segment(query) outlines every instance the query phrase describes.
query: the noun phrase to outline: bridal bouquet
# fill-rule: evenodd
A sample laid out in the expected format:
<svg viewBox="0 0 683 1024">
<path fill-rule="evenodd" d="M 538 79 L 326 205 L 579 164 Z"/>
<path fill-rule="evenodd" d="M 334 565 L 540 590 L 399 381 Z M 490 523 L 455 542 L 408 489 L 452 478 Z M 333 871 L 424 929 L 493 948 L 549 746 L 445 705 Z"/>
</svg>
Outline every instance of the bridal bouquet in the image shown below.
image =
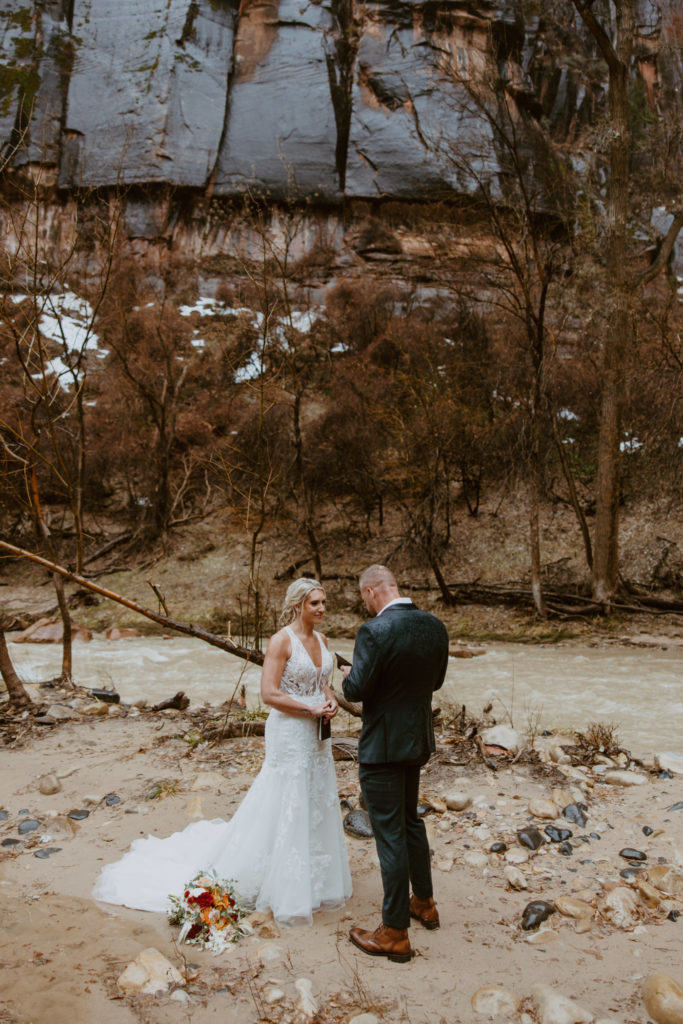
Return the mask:
<svg viewBox="0 0 683 1024">
<path fill-rule="evenodd" d="M 246 912 L 239 904 L 233 892 L 233 883 L 217 879 L 214 875 L 200 874 L 188 884 L 182 897 L 170 896 L 169 923 L 180 927 L 179 942 L 185 941 L 211 950 L 215 953 L 220 953 L 231 943 L 236 941 L 249 930 L 242 922 Z"/>
</svg>

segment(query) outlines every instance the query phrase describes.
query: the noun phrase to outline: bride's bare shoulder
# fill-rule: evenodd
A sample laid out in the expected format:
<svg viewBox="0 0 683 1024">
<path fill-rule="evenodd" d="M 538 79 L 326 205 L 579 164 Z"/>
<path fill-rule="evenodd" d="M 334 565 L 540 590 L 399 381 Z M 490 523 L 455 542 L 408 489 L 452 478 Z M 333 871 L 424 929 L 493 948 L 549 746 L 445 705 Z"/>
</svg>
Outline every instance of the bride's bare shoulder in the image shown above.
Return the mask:
<svg viewBox="0 0 683 1024">
<path fill-rule="evenodd" d="M 287 658 L 291 657 L 291 636 L 286 628 L 282 628 L 272 635 L 267 643 L 266 652 L 266 656 L 283 657 Z"/>
</svg>

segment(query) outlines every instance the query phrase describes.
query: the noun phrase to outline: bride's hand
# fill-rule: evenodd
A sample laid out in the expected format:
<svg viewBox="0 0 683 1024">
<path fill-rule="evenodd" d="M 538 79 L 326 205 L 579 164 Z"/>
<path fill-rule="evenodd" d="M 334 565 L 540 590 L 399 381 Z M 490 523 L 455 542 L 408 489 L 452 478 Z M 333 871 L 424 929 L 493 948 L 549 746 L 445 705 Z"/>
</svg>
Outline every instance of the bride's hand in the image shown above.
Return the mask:
<svg viewBox="0 0 683 1024">
<path fill-rule="evenodd" d="M 332 719 L 336 714 L 339 708 L 337 701 L 333 699 L 329 699 L 323 706 L 323 715 L 328 721 Z"/>
</svg>

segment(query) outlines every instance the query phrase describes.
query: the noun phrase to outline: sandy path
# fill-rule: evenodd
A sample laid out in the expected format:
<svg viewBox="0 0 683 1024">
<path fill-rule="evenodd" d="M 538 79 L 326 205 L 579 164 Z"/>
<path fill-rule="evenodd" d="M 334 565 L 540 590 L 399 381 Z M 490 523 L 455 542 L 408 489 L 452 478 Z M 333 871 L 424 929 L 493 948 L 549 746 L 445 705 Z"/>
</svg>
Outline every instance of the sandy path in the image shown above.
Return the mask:
<svg viewBox="0 0 683 1024">
<path fill-rule="evenodd" d="M 502 863 L 471 867 L 462 858 L 481 849 L 486 837 L 514 842 L 516 828 L 528 823 L 527 803 L 531 797 L 551 795 L 552 784 L 517 766 L 492 774 L 476 763 L 467 769 L 433 763 L 424 776 L 423 793 L 434 798 L 450 789 L 464 790 L 475 799 L 468 815 L 449 813 L 450 827 L 443 827 L 444 815 L 430 814 L 427 819 L 435 862 L 452 868 L 433 872 L 443 927 L 438 931 L 410 930 L 418 955 L 410 965 L 397 965 L 358 954 L 345 938 L 350 922 L 372 927 L 379 921 L 380 879 L 372 840 L 347 839 L 355 891 L 349 906 L 338 912 L 317 915 L 313 928 L 286 930 L 272 937 L 253 935 L 219 958 L 185 945 L 179 953 L 165 917 L 95 904 L 88 896 L 101 865 L 118 858 L 138 835 L 171 833 L 195 817 L 229 817 L 261 762 L 263 741 L 251 738 L 201 752 L 175 737 L 184 730 L 181 715 L 71 722 L 35 737 L 30 746 L 3 753 L 0 805 L 9 815 L 0 825 L 0 839 L 17 837 L 18 811 L 26 809 L 44 823 L 28 845 L 0 849 L 1 922 L 0 959 L 0 1021 L 39 1024 L 157 1022 L 247 1022 L 295 1019 L 296 979 L 309 978 L 324 1021 L 348 1021 L 365 1009 L 384 1021 L 423 1024 L 475 1020 L 470 997 L 483 985 L 502 985 L 524 999 L 535 982 L 547 982 L 603 1019 L 646 1024 L 648 1017 L 639 994 L 643 977 L 661 970 L 682 981 L 683 924 L 644 910 L 636 930 L 621 930 L 599 920 L 584 935 L 576 932 L 572 920 L 553 914 L 552 933 L 537 945 L 519 927 L 523 907 L 533 898 L 553 899 L 566 892 L 591 899 L 617 881 L 625 862 L 618 851 L 626 846 L 646 851 L 649 863 L 675 860 L 683 850 L 683 811 L 667 810 L 683 797 L 683 777 L 660 781 L 651 775 L 643 786 L 627 789 L 597 785 L 590 793 L 588 830 L 600 834 L 564 858 L 553 845 L 523 867 L 529 891 L 513 892 L 505 885 Z M 118 998 L 115 981 L 125 965 L 147 946 L 154 946 L 181 967 L 183 956 L 199 969 L 188 989 L 189 1002 L 177 1002 L 169 996 Z M 72 809 L 87 806 L 91 812 L 71 838 L 55 837 L 47 844 L 61 850 L 44 861 L 34 856 L 43 834 Z M 46 797 L 37 790 L 40 775 L 71 770 L 58 793 Z M 337 764 L 340 793 L 353 796 L 358 790 L 355 765 Z M 177 780 L 176 795 L 160 800 L 144 799 L 151 786 L 163 779 Z M 224 781 L 204 790 L 192 790 L 202 772 L 220 772 Z M 279 1004 L 267 1005 L 267 995 L 276 986 L 285 993 Z M 93 803 L 112 791 L 121 799 L 117 806 Z"/>
</svg>

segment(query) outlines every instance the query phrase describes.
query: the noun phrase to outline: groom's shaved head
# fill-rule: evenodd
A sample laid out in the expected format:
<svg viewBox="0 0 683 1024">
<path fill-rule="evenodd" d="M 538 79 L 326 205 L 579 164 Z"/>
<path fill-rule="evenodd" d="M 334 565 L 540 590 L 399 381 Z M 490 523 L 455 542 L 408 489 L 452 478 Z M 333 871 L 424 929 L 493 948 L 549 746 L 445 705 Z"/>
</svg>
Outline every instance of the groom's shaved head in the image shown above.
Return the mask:
<svg viewBox="0 0 683 1024">
<path fill-rule="evenodd" d="M 361 591 L 369 587 L 378 589 L 384 585 L 398 589 L 396 579 L 393 573 L 385 566 L 377 564 L 373 564 L 364 571 L 360 577 L 359 582 L 359 587 Z"/>
</svg>

